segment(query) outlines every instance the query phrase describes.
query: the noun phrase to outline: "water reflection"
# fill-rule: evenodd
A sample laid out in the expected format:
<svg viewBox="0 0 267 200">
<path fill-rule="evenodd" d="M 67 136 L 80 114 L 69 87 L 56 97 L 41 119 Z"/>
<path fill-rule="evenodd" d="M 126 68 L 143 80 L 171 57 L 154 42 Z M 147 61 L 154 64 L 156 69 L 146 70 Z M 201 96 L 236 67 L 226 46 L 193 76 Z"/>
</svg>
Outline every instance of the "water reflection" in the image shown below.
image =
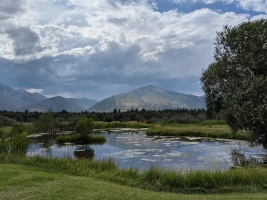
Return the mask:
<svg viewBox="0 0 267 200">
<path fill-rule="evenodd" d="M 148 169 L 152 166 L 158 166 L 171 169 L 193 169 L 226 170 L 235 165 L 236 163 L 232 153 L 232 149 L 240 149 L 246 158 L 247 157 L 259 155 L 265 155 L 261 147 L 251 147 L 245 142 L 226 140 L 218 141 L 214 140 L 204 141 L 199 140 L 193 141 L 189 140 L 184 142 L 184 138 L 170 137 L 147 137 L 145 133 L 141 131 L 133 132 L 110 133 L 106 131 L 101 133 L 107 140 L 105 144 L 100 145 L 94 144 L 89 146 L 94 152 L 94 160 L 100 160 L 110 158 L 114 159 L 120 168 L 136 167 L 142 170 Z M 75 158 L 75 149 L 80 148 L 78 145 L 71 144 L 67 144 L 60 146 L 54 142 L 53 138 L 45 138 L 44 140 L 33 142 L 29 145 L 28 155 L 33 155 L 37 154 L 42 156 L 53 157 L 68 157 Z"/>
</svg>

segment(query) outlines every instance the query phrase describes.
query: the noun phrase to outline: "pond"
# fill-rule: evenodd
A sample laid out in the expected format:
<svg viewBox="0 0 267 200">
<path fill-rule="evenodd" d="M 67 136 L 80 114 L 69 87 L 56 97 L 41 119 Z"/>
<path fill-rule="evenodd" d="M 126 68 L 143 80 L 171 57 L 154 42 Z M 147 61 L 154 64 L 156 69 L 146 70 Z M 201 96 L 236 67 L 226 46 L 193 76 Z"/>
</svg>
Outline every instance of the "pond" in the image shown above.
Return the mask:
<svg viewBox="0 0 267 200">
<path fill-rule="evenodd" d="M 250 147 L 245 141 L 225 140 L 217 140 L 209 139 L 205 140 L 198 138 L 187 138 L 185 142 L 185 138 L 171 137 L 147 137 L 144 131 L 118 131 L 114 132 L 104 131 L 100 134 L 106 136 L 107 142 L 101 145 L 89 145 L 94 151 L 94 159 L 99 160 L 111 158 L 114 159 L 120 168 L 136 167 L 142 170 L 148 169 L 152 166 L 157 166 L 169 169 L 179 169 L 183 170 L 187 169 L 226 170 L 233 166 L 242 162 L 243 158 L 251 159 L 251 158 L 261 162 L 266 158 L 266 152 L 260 147 Z M 81 146 L 67 143 L 63 145 L 57 145 L 52 137 L 42 137 L 33 142 L 30 143 L 27 154 L 29 156 L 37 155 L 49 157 L 70 157 L 75 159 L 74 151 Z"/>
</svg>

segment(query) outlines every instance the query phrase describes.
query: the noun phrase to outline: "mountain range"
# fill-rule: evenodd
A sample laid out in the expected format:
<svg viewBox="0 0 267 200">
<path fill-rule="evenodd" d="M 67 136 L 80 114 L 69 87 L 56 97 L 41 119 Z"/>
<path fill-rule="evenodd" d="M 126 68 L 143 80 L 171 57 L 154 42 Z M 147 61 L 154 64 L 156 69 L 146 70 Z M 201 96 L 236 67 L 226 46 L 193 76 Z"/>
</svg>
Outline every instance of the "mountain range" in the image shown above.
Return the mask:
<svg viewBox="0 0 267 200">
<path fill-rule="evenodd" d="M 27 110 L 31 112 L 35 111 L 44 112 L 51 110 L 55 112 L 59 112 L 63 110 L 70 112 L 79 112 L 84 111 L 92 106 L 99 101 L 96 100 L 88 99 L 84 98 L 78 99 L 70 98 L 66 98 L 58 96 L 56 97 L 48 98 L 38 93 L 31 93 L 26 91 L 22 89 L 17 90 L 10 87 L 6 85 L 0 84 L 0 110 L 15 111 L 19 111 L 23 112 Z"/>
<path fill-rule="evenodd" d="M 124 111 L 132 109 L 142 109 L 153 110 L 174 109 L 183 108 L 188 109 L 201 108 L 205 108 L 204 98 L 192 95 L 184 94 L 164 89 L 149 85 L 134 90 L 130 92 L 112 96 L 101 101 L 83 98 L 78 99 L 72 98 L 66 98 L 59 96 L 48 98 L 38 93 L 31 93 L 21 89 L 17 90 L 0 83 L 0 110 L 17 111 L 23 111 L 27 110 L 31 112 L 35 111 L 44 112 L 51 110 L 54 112 L 59 112 L 63 110 L 70 112 L 79 112 L 84 111 L 93 112 L 111 112 L 115 109 L 120 109 L 120 111 Z"/>
<path fill-rule="evenodd" d="M 110 112 L 114 109 L 120 109 L 120 111 L 126 111 L 132 109 L 139 109 L 139 110 L 143 108 L 149 110 L 177 109 L 182 108 L 188 109 L 201 108 L 205 108 L 204 96 L 200 97 L 197 96 L 184 94 L 164 89 L 149 85 L 134 90 L 128 93 L 119 94 L 105 99 L 95 104 L 95 105 L 88 109 L 89 112 L 95 111 L 96 112 Z"/>
<path fill-rule="evenodd" d="M 21 108 L 20 107 L 20 111 L 24 111 L 27 110 L 30 112 L 36 111 L 41 112 L 46 112 L 47 110 L 51 110 L 55 112 L 59 112 L 63 110 L 65 110 L 69 112 L 79 112 L 84 111 L 94 105 L 94 104 L 98 102 L 95 100 L 83 98 L 79 99 L 71 98 L 66 98 L 59 96 L 55 96 L 57 97 L 48 98 L 42 101 L 35 103 L 30 104 Z"/>
<path fill-rule="evenodd" d="M 0 83 L 0 110 L 18 111 L 19 109 L 20 108 L 27 105 L 32 103 L 36 103 L 46 99 L 46 97 L 38 93 L 30 93 L 26 91 L 21 89 L 17 90 L 11 88 L 11 87 L 4 85 Z"/>
</svg>

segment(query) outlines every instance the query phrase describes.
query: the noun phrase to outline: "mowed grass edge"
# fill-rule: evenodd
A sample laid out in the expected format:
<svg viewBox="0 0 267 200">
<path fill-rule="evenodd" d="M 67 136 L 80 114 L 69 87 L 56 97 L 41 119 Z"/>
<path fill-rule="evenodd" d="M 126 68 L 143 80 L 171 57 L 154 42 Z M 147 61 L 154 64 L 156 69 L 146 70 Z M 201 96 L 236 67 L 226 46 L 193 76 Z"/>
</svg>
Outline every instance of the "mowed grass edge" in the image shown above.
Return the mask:
<svg viewBox="0 0 267 200">
<path fill-rule="evenodd" d="M 241 199 L 266 199 L 266 193 L 242 193 L 220 194 L 204 195 L 206 194 L 178 194 L 152 191 L 120 185 L 90 177 L 72 176 L 61 173 L 55 173 L 44 171 L 44 169 L 36 167 L 17 164 L 0 164 L 0 196 L 2 200 L 17 199 L 73 199 L 129 199 L 163 199 L 173 199 L 194 200 L 203 199 L 201 200 L 214 199 L 218 200 L 223 199 Z"/>
<path fill-rule="evenodd" d="M 0 163 L 13 164 L 20 164 L 38 167 L 48 172 L 55 173 L 62 173 L 70 175 L 75 175 L 95 178 L 133 187 L 157 191 L 180 193 L 200 193 L 207 194 L 239 192 L 267 192 L 267 169 L 263 167 L 251 168 L 239 168 L 226 171 L 193 171 L 195 170 L 188 171 L 166 170 L 156 167 L 152 167 L 148 170 L 144 171 L 140 171 L 134 168 L 124 169 L 119 169 L 113 160 L 93 161 L 95 160 L 90 161 L 86 159 L 78 159 L 74 160 L 70 159 L 52 158 L 34 157 L 28 158 L 5 155 L 0 155 Z"/>
</svg>

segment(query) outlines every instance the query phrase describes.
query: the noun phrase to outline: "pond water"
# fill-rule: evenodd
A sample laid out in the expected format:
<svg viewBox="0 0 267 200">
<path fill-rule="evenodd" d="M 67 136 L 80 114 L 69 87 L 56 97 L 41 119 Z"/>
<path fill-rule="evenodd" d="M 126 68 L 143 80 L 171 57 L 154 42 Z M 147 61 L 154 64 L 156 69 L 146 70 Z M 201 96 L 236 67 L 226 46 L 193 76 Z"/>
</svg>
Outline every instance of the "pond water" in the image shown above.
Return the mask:
<svg viewBox="0 0 267 200">
<path fill-rule="evenodd" d="M 111 158 L 116 161 L 116 162 L 120 168 L 136 167 L 142 170 L 148 169 L 152 166 L 157 166 L 169 169 L 197 169 L 220 170 L 226 170 L 241 161 L 234 156 L 233 151 L 237 152 L 245 158 L 254 158 L 262 162 L 266 156 L 266 152 L 262 151 L 262 147 L 250 147 L 245 141 L 221 140 L 220 141 L 214 140 L 202 141 L 204 140 L 191 141 L 189 140 L 185 141 L 181 138 L 175 137 L 147 137 L 144 131 L 126 131 L 112 132 L 104 131 L 100 134 L 105 136 L 107 140 L 105 144 L 99 145 L 89 145 L 94 151 L 94 159 L 99 160 Z M 70 144 L 60 145 L 56 144 L 53 138 L 49 137 L 44 137 L 30 143 L 27 154 L 29 156 L 37 155 L 49 157 L 68 157 L 75 158 L 74 151 L 79 145 Z"/>
</svg>

